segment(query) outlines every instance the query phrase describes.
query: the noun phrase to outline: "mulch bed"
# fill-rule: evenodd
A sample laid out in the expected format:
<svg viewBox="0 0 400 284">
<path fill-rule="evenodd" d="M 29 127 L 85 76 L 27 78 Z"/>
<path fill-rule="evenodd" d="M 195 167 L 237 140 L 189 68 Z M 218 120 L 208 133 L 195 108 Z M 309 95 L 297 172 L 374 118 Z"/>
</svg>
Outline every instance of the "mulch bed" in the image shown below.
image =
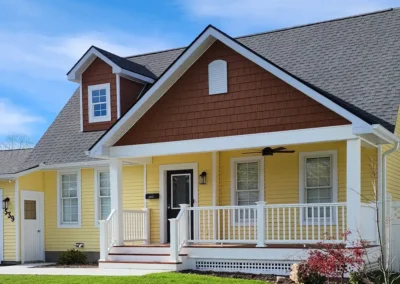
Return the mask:
<svg viewBox="0 0 400 284">
<path fill-rule="evenodd" d="M 203 275 L 219 277 L 228 278 L 242 279 L 249 280 L 258 280 L 270 282 L 276 282 L 278 276 L 274 275 L 262 274 L 253 274 L 237 272 L 222 272 L 208 271 L 186 270 L 182 270 L 184 271 L 180 271 L 180 273 L 192 274 Z M 290 279 L 285 277 L 285 282 L 279 282 L 282 283 L 293 283 Z"/>
</svg>

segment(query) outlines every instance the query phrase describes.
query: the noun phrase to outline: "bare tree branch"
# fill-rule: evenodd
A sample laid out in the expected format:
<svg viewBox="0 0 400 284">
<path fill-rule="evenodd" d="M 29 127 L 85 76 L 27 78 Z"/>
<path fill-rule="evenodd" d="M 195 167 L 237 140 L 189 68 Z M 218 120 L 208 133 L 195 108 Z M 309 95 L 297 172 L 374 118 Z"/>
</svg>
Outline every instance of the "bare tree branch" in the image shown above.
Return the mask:
<svg viewBox="0 0 400 284">
<path fill-rule="evenodd" d="M 0 141 L 0 149 L 4 150 L 8 150 L 25 149 L 33 147 L 34 144 L 29 136 L 21 134 L 10 134 L 2 141 Z"/>
</svg>

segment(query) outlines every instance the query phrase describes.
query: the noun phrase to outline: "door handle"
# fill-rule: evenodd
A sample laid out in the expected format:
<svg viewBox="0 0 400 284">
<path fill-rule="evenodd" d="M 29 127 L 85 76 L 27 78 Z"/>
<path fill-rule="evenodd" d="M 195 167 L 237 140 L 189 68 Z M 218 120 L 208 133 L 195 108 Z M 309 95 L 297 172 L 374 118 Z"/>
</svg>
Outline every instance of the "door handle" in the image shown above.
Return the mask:
<svg viewBox="0 0 400 284">
<path fill-rule="evenodd" d="M 37 230 L 38 233 L 42 232 L 40 231 L 42 230 Z"/>
<path fill-rule="evenodd" d="M 171 209 L 171 205 L 169 204 L 168 203 L 167 209 Z"/>
</svg>

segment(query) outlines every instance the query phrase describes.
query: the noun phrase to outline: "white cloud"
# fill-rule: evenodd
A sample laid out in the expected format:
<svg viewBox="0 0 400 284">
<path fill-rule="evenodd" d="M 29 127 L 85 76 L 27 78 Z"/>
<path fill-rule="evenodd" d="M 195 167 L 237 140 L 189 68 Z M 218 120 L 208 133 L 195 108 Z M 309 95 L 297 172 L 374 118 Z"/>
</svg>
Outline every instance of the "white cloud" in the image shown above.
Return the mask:
<svg viewBox="0 0 400 284">
<path fill-rule="evenodd" d="M 395 0 L 340 0 L 332 1 L 310 0 L 249 0 L 245 1 L 239 0 L 178 0 L 179 5 L 192 16 L 194 16 L 199 19 L 212 19 L 218 21 L 223 27 L 231 32 L 242 32 L 254 27 L 275 28 L 281 28 L 301 24 L 305 24 L 323 20 L 363 13 L 384 9 L 388 7 L 397 5 Z"/>
<path fill-rule="evenodd" d="M 29 135 L 32 135 L 35 130 L 35 126 L 39 123 L 39 124 L 44 122 L 44 118 L 30 114 L 26 109 L 20 107 L 15 105 L 8 100 L 2 99 L 0 101 L 0 136 L 8 135 L 14 133 Z"/>
</svg>

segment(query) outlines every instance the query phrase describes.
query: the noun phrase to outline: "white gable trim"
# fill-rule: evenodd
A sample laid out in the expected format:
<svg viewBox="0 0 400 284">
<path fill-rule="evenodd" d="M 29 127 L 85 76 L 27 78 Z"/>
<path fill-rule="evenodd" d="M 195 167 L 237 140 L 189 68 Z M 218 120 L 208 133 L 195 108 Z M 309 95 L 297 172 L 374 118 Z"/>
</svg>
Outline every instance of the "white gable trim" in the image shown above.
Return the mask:
<svg viewBox="0 0 400 284">
<path fill-rule="evenodd" d="M 87 52 L 70 71 L 67 76 L 68 80 L 76 82 L 80 82 L 80 76 L 93 61 L 97 57 L 105 62 L 112 67 L 112 73 L 127 76 L 140 81 L 150 83 L 154 83 L 155 80 L 140 74 L 126 70 L 120 67 L 101 53 L 94 47 L 91 47 Z"/>
<path fill-rule="evenodd" d="M 240 54 L 263 68 L 316 101 L 350 121 L 352 124 L 354 134 L 371 133 L 372 129 L 371 125 L 312 89 L 300 81 L 275 66 L 260 56 L 246 48 L 231 38 L 214 28 L 210 26 L 201 34 L 159 79 L 137 104 L 136 104 L 99 140 L 89 152 L 89 156 L 98 157 L 104 155 L 104 149 L 108 148 L 118 141 L 141 117 L 172 85 L 203 52 L 217 39 Z"/>
</svg>

